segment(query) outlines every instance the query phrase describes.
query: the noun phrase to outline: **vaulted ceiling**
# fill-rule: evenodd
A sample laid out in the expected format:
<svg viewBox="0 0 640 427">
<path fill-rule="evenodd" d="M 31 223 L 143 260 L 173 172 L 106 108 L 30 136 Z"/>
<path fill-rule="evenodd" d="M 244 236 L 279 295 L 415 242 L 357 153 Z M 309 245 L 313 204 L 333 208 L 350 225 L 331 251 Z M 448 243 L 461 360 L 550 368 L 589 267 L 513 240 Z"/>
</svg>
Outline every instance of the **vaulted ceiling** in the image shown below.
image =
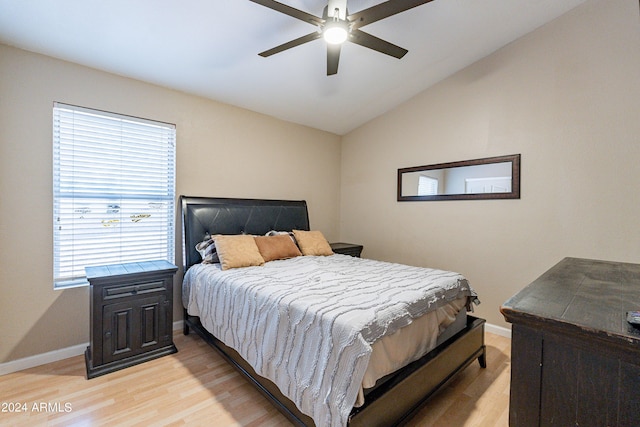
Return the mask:
<svg viewBox="0 0 640 427">
<path fill-rule="evenodd" d="M 342 48 L 338 74 L 326 76 L 326 44 L 321 38 L 266 58 L 260 57 L 258 53 L 314 31 L 312 25 L 247 0 L 117 0 L 103 1 L 69 0 L 44 1 L 32 0 L 0 0 L 0 42 L 9 45 L 208 98 L 341 135 L 386 112 L 446 77 L 552 20 L 586 0 L 436 0 L 366 26 L 362 30 L 409 50 L 402 59 L 397 59 L 352 43 L 346 43 Z M 328 0 L 279 0 L 285 4 L 320 17 Z M 383 0 L 348 0 L 348 12 L 353 13 L 378 4 Z"/>
</svg>

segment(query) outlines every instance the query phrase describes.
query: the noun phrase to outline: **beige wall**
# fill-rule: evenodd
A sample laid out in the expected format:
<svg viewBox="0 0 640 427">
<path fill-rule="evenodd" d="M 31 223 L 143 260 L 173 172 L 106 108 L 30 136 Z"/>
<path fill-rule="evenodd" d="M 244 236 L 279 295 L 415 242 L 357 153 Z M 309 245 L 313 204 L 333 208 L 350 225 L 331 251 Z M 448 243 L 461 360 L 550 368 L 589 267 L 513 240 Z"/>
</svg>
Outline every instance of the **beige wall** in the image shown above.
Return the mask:
<svg viewBox="0 0 640 427">
<path fill-rule="evenodd" d="M 0 363 L 83 343 L 89 340 L 89 304 L 87 287 L 54 292 L 52 282 L 52 105 L 56 101 L 169 122 L 177 124 L 177 195 L 307 199 L 311 225 L 333 240 L 338 239 L 340 138 L 332 134 L 284 122 L 237 108 L 5 46 L 0 44 Z M 181 265 L 181 247 L 178 233 L 176 262 Z M 180 304 L 175 303 L 176 320 L 181 318 Z"/>
<path fill-rule="evenodd" d="M 366 257 L 464 272 L 483 300 L 476 313 L 495 325 L 508 326 L 498 311 L 503 302 L 565 256 L 640 262 L 640 17 L 638 0 L 590 0 L 580 7 L 471 66 L 343 138 L 342 158 L 341 239 L 362 243 Z M 521 200 L 426 202 L 396 202 L 396 176 L 397 168 L 518 153 L 522 154 Z"/>
</svg>

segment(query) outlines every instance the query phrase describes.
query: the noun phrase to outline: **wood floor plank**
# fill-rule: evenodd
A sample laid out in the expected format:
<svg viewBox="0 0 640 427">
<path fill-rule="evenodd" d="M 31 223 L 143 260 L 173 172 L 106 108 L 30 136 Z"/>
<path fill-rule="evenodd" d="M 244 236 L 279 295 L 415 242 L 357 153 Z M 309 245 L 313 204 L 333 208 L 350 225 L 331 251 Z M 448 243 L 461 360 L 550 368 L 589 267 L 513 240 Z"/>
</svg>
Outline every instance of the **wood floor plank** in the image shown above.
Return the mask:
<svg viewBox="0 0 640 427">
<path fill-rule="evenodd" d="M 84 356 L 79 356 L 0 377 L 0 399 L 6 412 L 0 412 L 0 426 L 112 426 L 116 425 L 139 426 L 196 426 L 237 427 L 288 427 L 292 424 L 220 356 L 194 334 L 187 336 L 178 333 L 175 337 L 178 353 L 89 380 L 85 376 Z M 454 379 L 428 402 L 407 425 L 414 427 L 458 426 L 465 427 L 504 427 L 508 425 L 509 380 L 510 376 L 510 339 L 486 332 L 487 356 L 487 369 L 481 369 L 476 361 Z"/>
</svg>

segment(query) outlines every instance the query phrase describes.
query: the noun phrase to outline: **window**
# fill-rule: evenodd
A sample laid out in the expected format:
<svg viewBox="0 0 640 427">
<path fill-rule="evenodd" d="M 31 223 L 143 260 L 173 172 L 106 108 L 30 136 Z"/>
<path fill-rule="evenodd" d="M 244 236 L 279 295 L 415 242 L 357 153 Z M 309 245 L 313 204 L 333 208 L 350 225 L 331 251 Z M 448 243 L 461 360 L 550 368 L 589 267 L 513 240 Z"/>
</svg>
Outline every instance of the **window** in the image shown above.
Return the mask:
<svg viewBox="0 0 640 427">
<path fill-rule="evenodd" d="M 174 262 L 175 146 L 175 125 L 56 103 L 53 110 L 53 163 L 54 287 L 59 288 L 86 284 L 84 266 L 163 259 Z"/>
<path fill-rule="evenodd" d="M 418 196 L 437 195 L 438 193 L 438 179 L 430 177 L 424 175 L 420 175 L 418 185 Z"/>
</svg>

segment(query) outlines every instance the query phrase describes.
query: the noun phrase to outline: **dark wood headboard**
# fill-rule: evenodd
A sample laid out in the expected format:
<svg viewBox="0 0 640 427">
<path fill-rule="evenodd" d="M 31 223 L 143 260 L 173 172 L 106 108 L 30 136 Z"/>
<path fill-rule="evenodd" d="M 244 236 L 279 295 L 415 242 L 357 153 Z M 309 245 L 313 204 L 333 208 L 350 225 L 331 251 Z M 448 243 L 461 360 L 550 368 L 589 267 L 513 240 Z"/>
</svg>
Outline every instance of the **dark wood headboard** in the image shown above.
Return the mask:
<svg viewBox="0 0 640 427">
<path fill-rule="evenodd" d="M 192 197 L 181 196 L 183 231 L 183 249 L 184 271 L 193 265 L 200 262 L 201 258 L 195 247 L 200 242 L 210 235 L 219 234 L 231 235 L 236 234 L 244 234 L 263 235 L 272 230 L 281 231 L 290 231 L 294 229 L 309 230 L 309 221 L 306 201 L 273 200 L 253 199 Z"/>
</svg>

